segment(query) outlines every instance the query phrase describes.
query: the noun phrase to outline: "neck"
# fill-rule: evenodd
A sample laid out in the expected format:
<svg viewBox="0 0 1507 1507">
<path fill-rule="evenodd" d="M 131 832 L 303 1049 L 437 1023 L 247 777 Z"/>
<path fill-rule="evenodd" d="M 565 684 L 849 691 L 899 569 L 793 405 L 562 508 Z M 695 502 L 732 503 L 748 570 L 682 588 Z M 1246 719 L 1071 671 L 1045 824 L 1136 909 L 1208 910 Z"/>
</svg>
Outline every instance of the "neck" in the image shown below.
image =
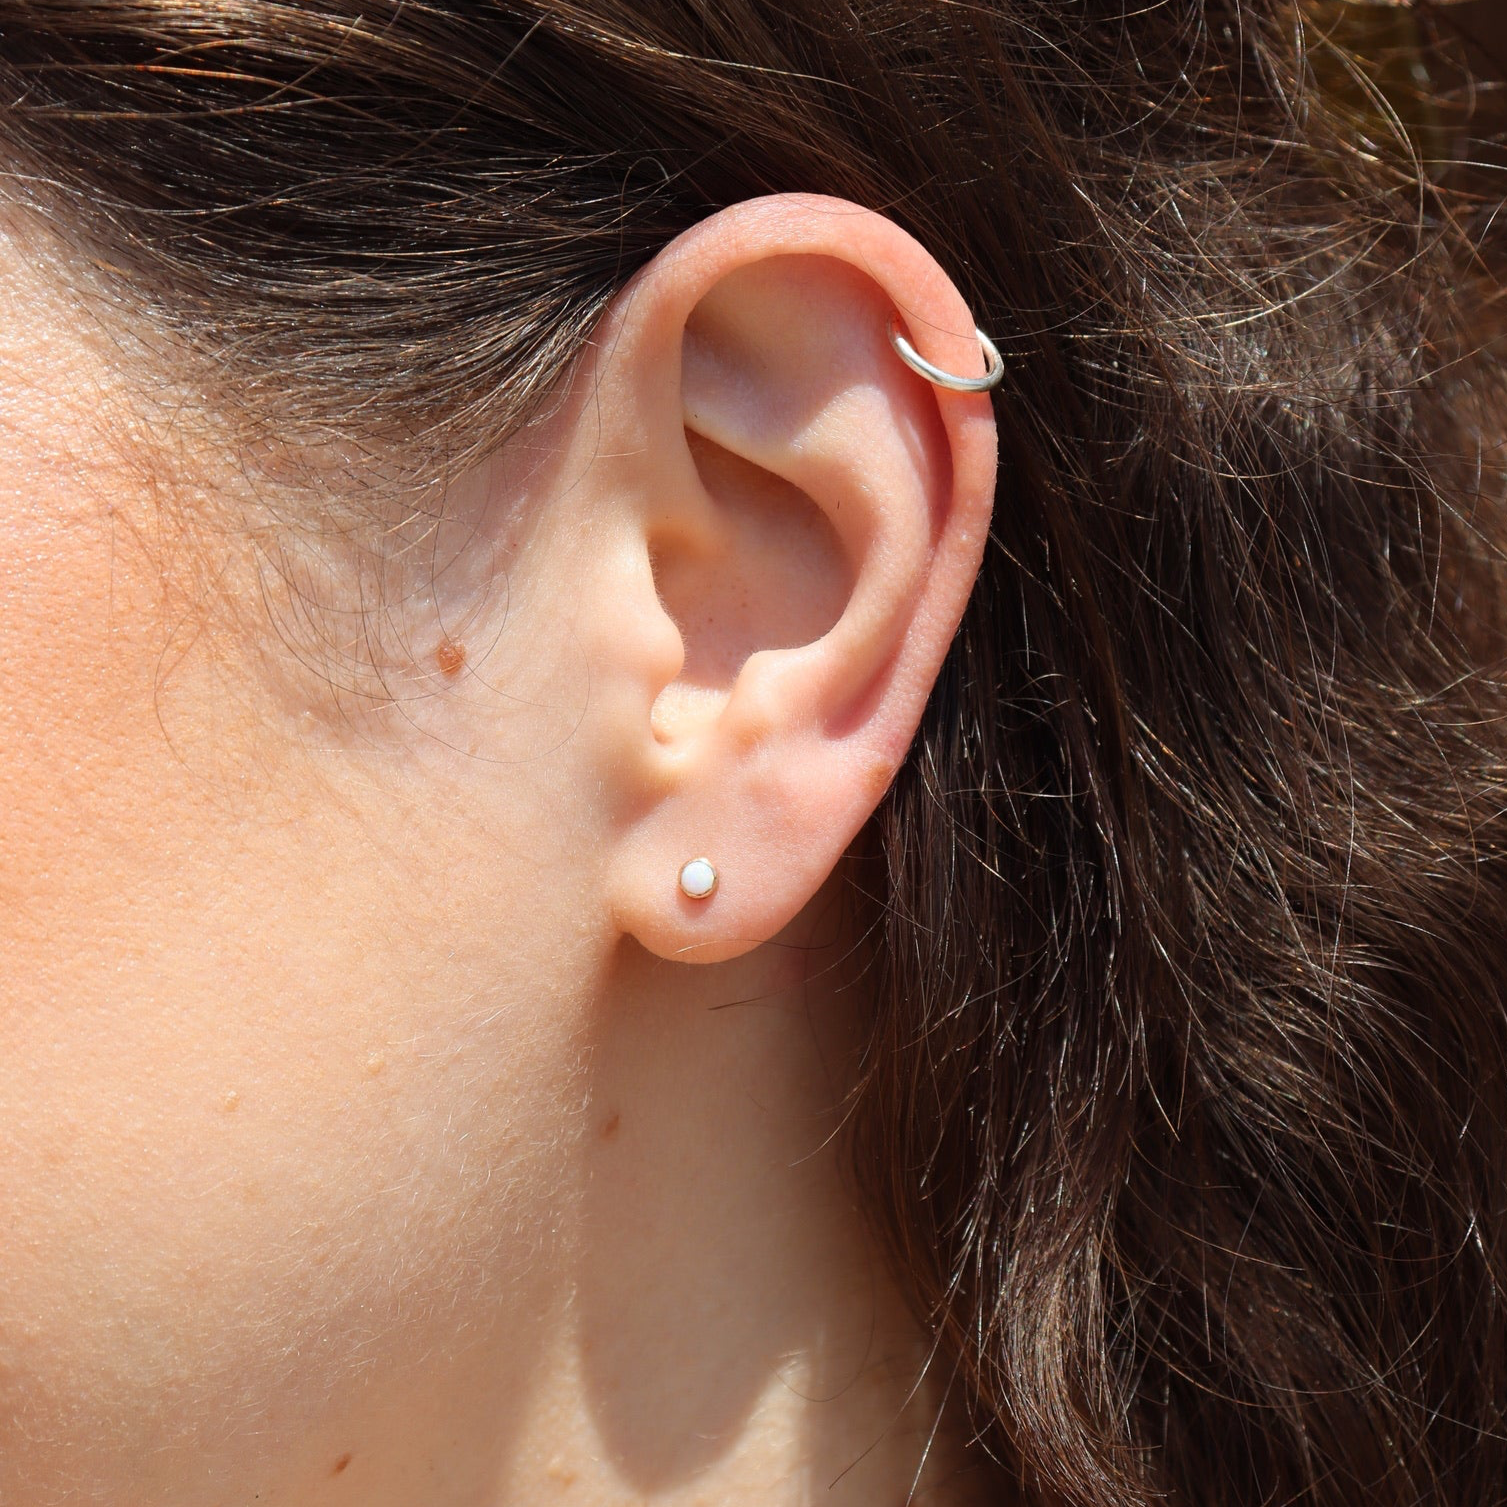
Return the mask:
<svg viewBox="0 0 1507 1507">
<path fill-rule="evenodd" d="M 576 1255 L 522 1448 L 503 1500 L 615 1507 L 629 1502 L 900 1507 L 905 1502 L 957 1507 L 985 1490 L 977 1464 L 964 1465 L 948 1358 L 928 1366 L 929 1343 L 880 1260 L 842 1171 L 841 1100 L 858 1024 L 858 991 L 842 987 L 841 962 L 853 949 L 830 904 L 816 906 L 784 939 L 736 963 L 704 968 L 664 965 L 638 953 L 623 962 L 620 985 L 594 1028 Z"/>
</svg>

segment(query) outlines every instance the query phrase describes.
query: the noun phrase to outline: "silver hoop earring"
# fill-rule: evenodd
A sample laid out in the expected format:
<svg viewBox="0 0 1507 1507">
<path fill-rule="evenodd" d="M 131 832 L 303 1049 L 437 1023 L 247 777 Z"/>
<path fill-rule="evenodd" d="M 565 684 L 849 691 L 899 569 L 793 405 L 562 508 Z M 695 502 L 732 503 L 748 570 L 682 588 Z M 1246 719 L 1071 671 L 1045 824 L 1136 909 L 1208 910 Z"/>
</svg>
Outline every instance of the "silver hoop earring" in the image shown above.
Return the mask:
<svg viewBox="0 0 1507 1507">
<path fill-rule="evenodd" d="M 682 891 L 687 897 L 699 900 L 709 898 L 717 887 L 718 875 L 712 864 L 704 856 L 688 860 L 679 871 L 679 884 Z"/>
<path fill-rule="evenodd" d="M 898 313 L 891 313 L 887 326 L 890 343 L 902 360 L 919 374 L 936 385 L 955 391 L 972 393 L 989 391 L 999 383 L 1004 373 L 1004 361 L 995 345 L 982 330 L 976 328 L 975 333 L 986 359 L 987 371 L 980 377 L 961 377 L 945 371 L 921 356 L 900 329 Z"/>
</svg>

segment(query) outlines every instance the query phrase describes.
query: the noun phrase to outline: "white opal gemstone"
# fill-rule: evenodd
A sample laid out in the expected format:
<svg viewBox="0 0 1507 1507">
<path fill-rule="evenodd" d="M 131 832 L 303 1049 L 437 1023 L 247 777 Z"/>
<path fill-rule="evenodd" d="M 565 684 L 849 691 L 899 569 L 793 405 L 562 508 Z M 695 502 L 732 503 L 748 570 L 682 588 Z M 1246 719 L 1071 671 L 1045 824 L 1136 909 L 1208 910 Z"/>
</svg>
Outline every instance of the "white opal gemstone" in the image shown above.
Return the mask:
<svg viewBox="0 0 1507 1507">
<path fill-rule="evenodd" d="M 680 871 L 679 879 L 680 887 L 687 896 L 694 899 L 702 899 L 711 895 L 717 884 L 716 870 L 707 859 L 698 857 L 687 862 Z"/>
</svg>

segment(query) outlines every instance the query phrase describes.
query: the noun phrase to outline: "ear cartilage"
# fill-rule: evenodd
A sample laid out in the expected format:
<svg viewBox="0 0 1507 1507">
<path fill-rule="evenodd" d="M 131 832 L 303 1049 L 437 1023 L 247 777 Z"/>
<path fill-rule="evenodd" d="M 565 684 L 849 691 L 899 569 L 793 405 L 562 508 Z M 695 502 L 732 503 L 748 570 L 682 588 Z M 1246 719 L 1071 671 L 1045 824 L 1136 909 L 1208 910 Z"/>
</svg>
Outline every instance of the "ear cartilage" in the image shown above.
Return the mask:
<svg viewBox="0 0 1507 1507">
<path fill-rule="evenodd" d="M 705 857 L 697 857 L 686 862 L 679 871 L 679 884 L 683 893 L 691 899 L 708 899 L 716 889 L 718 880 L 717 871 Z"/>
<path fill-rule="evenodd" d="M 921 356 L 902 332 L 897 314 L 891 313 L 886 329 L 892 347 L 904 362 L 920 375 L 936 385 L 953 391 L 973 393 L 986 392 L 995 387 L 1003 377 L 1005 364 L 1000 352 L 983 330 L 976 328 L 975 333 L 987 364 L 987 373 L 978 377 L 962 377 L 939 368 Z"/>
</svg>

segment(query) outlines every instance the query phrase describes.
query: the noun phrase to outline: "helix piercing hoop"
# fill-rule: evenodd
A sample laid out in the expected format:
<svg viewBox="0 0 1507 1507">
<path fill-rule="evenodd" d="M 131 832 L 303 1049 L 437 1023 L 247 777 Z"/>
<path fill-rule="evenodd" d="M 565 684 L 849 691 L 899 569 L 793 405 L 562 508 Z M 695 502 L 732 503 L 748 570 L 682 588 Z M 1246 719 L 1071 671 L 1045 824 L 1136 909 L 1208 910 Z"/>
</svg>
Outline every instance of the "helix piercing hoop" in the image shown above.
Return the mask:
<svg viewBox="0 0 1507 1507">
<path fill-rule="evenodd" d="M 996 386 L 1003 376 L 1005 363 L 996 346 L 982 330 L 976 328 L 975 333 L 985 356 L 988 368 L 984 375 L 977 377 L 963 377 L 947 372 L 921 357 L 901 330 L 897 313 L 891 313 L 887 326 L 890 343 L 902 360 L 919 374 L 936 385 L 958 392 L 985 392 Z"/>
<path fill-rule="evenodd" d="M 683 893 L 693 899 L 706 899 L 715 891 L 718 881 L 717 872 L 711 863 L 702 856 L 690 860 L 683 865 L 679 874 L 679 884 Z"/>
</svg>

